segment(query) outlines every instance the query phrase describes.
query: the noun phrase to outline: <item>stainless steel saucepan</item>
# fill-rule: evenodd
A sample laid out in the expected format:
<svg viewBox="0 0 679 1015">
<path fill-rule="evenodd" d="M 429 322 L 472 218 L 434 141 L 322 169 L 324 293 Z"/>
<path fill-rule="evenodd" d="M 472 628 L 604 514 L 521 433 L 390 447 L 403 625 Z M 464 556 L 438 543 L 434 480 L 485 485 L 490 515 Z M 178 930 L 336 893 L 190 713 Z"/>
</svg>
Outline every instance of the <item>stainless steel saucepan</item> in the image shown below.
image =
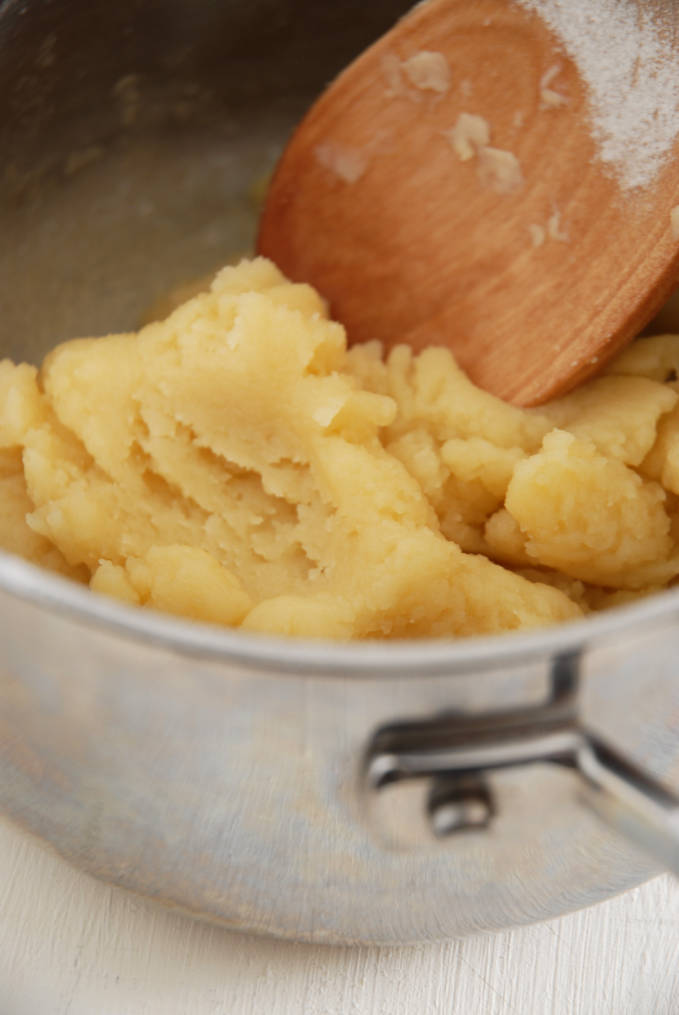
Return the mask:
<svg viewBox="0 0 679 1015">
<path fill-rule="evenodd" d="M 679 872 L 679 596 L 672 592 L 591 620 L 540 633 L 472 641 L 340 646 L 249 637 L 123 607 L 3 554 L 0 560 L 0 808 L 78 865 L 97 876 L 235 927 L 315 941 L 407 941 L 455 935 L 550 917 L 610 896 L 666 867 Z M 249 247 L 256 211 L 251 191 L 271 166 L 292 124 L 327 80 L 408 6 L 401 0 L 324 4 L 309 0 L 88 0 L 0 0 L 0 332 L 3 354 L 36 360 L 58 340 L 132 327 L 157 297 Z"/>
</svg>

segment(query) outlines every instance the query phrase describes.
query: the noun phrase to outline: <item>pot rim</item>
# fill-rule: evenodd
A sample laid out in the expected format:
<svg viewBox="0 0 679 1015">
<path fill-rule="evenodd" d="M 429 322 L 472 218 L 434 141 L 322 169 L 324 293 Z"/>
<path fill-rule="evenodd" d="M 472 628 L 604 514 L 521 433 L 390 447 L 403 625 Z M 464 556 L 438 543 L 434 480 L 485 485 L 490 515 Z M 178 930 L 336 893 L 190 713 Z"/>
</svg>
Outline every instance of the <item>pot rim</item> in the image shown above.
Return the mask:
<svg viewBox="0 0 679 1015">
<path fill-rule="evenodd" d="M 240 632 L 114 601 L 68 579 L 46 571 L 18 557 L 0 550 L 0 589 L 49 612 L 106 632 L 139 642 L 149 643 L 188 657 L 234 663 L 253 670 L 299 675 L 367 677 L 409 677 L 440 676 L 477 670 L 493 670 L 541 657 L 574 654 L 595 642 L 608 642 L 644 627 L 648 622 L 665 623 L 679 619 L 679 587 L 651 596 L 646 599 L 579 620 L 537 630 L 458 639 L 420 639 L 342 643 L 321 640 L 284 638 Z"/>
</svg>

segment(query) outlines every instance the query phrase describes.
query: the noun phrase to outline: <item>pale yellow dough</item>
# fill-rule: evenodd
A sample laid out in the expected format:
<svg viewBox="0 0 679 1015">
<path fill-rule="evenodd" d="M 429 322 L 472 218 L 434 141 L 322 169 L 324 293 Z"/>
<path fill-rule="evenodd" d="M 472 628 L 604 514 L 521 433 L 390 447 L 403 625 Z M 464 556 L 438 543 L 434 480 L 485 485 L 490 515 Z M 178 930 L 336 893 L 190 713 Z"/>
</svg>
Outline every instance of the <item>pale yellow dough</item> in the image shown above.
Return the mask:
<svg viewBox="0 0 679 1015">
<path fill-rule="evenodd" d="M 309 286 L 289 284 L 271 263 L 260 259 L 222 270 L 208 290 L 138 333 L 72 341 L 53 350 L 40 369 L 0 362 L 0 546 L 121 600 L 250 631 L 337 639 L 459 636 L 506 631 L 568 620 L 669 585 L 679 573 L 679 394 L 679 336 L 645 339 L 620 357 L 604 376 L 540 410 L 518 410 L 473 387 L 446 350 L 432 348 L 417 356 L 401 345 L 385 359 L 377 343 L 347 349 L 342 327 L 328 320 L 322 300 Z"/>
</svg>

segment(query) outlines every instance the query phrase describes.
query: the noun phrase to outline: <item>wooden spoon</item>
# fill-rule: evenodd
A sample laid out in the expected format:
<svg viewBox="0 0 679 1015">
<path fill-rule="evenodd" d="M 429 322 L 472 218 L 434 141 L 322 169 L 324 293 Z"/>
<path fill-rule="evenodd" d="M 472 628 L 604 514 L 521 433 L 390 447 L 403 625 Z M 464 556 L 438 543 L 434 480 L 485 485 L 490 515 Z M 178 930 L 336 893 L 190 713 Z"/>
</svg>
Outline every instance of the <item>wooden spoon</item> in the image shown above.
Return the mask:
<svg viewBox="0 0 679 1015">
<path fill-rule="evenodd" d="M 679 240 L 671 212 L 679 202 L 679 176 L 673 139 L 657 172 L 641 186 L 626 187 L 621 165 L 603 161 L 599 144 L 593 140 L 591 95 L 577 68 L 543 18 L 511 0 L 431 0 L 417 7 L 342 73 L 315 104 L 292 137 L 272 181 L 261 220 L 258 248 L 294 280 L 312 282 L 328 300 L 332 315 L 346 325 L 350 342 L 379 338 L 388 347 L 405 341 L 417 350 L 429 345 L 447 345 L 476 384 L 516 404 L 534 405 L 569 389 L 597 370 L 641 329 L 663 302 L 679 278 Z M 679 26 L 678 6 L 653 0 L 673 31 Z M 649 0 L 636 0 L 641 7 L 649 18 Z M 671 59 L 677 59 L 678 46 L 667 44 Z M 647 143 L 640 123 L 638 145 Z"/>
</svg>

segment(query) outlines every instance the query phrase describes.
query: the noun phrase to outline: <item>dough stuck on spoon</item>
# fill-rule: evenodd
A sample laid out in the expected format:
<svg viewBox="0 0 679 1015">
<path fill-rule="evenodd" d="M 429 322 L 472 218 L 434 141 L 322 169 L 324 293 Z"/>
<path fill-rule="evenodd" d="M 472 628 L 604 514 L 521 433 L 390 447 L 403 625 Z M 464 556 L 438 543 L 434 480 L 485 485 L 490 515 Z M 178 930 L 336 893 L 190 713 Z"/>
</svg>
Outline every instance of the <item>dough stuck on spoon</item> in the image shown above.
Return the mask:
<svg viewBox="0 0 679 1015">
<path fill-rule="evenodd" d="M 536 405 L 569 390 L 595 372 L 636 335 L 669 295 L 679 277 L 677 134 L 679 122 L 679 54 L 671 33 L 679 26 L 679 9 L 659 2 L 576 0 L 565 8 L 554 0 L 431 0 L 418 6 L 343 72 L 314 105 L 293 136 L 274 176 L 261 219 L 258 248 L 292 279 L 312 283 L 328 300 L 331 314 L 346 326 L 351 343 L 378 338 L 387 348 L 406 341 L 416 352 L 431 345 L 448 346 L 470 377 L 488 391 L 519 405 Z"/>
</svg>

